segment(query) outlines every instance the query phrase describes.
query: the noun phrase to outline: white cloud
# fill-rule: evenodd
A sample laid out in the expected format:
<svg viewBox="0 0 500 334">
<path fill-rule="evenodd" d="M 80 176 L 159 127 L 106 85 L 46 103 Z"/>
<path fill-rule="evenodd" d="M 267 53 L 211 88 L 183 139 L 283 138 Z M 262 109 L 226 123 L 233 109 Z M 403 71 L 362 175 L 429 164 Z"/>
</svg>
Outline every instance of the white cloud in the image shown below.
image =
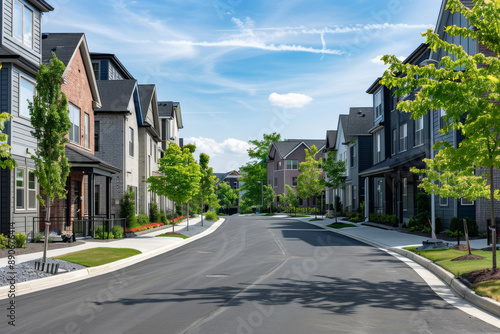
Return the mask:
<svg viewBox="0 0 500 334">
<path fill-rule="evenodd" d="M 269 97 L 270 103 L 274 106 L 284 108 L 286 109 L 291 108 L 301 108 L 313 101 L 312 97 L 306 95 L 294 93 L 283 94 L 273 93 Z"/>
<path fill-rule="evenodd" d="M 370 62 L 377 65 L 385 65 L 381 58 L 384 57 L 381 55 L 371 59 Z M 407 58 L 403 56 L 400 56 L 396 58 L 400 59 L 399 60 L 403 61 Z"/>
<path fill-rule="evenodd" d="M 247 155 L 247 150 L 252 146 L 247 142 L 233 138 L 228 138 L 221 142 L 217 142 L 215 139 L 202 137 L 192 137 L 184 139 L 186 143 L 191 143 L 196 145 L 197 149 L 196 152 L 208 154 L 211 157 L 227 153 L 235 154 L 240 155 Z"/>
</svg>

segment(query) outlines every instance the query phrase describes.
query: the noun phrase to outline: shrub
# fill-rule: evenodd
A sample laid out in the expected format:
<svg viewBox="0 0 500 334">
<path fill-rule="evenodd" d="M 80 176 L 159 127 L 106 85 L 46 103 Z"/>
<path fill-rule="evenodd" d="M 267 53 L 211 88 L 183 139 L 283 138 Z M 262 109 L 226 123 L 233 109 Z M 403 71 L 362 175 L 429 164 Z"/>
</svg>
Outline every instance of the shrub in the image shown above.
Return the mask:
<svg viewBox="0 0 500 334">
<path fill-rule="evenodd" d="M 108 232 L 100 232 L 102 233 L 98 234 L 96 232 L 95 239 L 113 239 L 115 238 L 112 232 L 109 232 L 109 235 Z"/>
<path fill-rule="evenodd" d="M 14 236 L 14 244 L 16 248 L 26 248 L 27 244 L 27 238 L 25 234 L 19 233 L 15 233 Z"/>
<path fill-rule="evenodd" d="M 44 241 L 44 233 L 40 232 L 38 233 L 34 236 L 33 241 L 35 243 L 40 243 Z"/>
<path fill-rule="evenodd" d="M 160 218 L 159 222 L 166 223 L 167 223 L 167 218 L 165 214 L 166 213 L 160 212 L 160 216 L 159 220 Z"/>
<path fill-rule="evenodd" d="M 457 236 L 457 232 L 459 232 L 461 236 L 465 235 L 463 221 L 462 221 L 457 217 L 452 217 L 450 225 L 449 234 L 446 235 L 453 234 L 449 236 Z M 475 237 L 479 235 L 479 230 L 478 225 L 474 219 L 472 219 L 466 218 L 468 232 L 470 237 Z"/>
<path fill-rule="evenodd" d="M 124 193 L 124 197 L 120 200 L 120 217 L 122 218 L 126 218 L 128 228 L 129 227 L 130 228 L 136 225 L 135 206 L 135 194 L 129 186 L 129 189 Z"/>
<path fill-rule="evenodd" d="M 2 234 L 0 234 L 0 249 L 4 249 L 9 247 L 9 238 L 5 236 Z"/>
<path fill-rule="evenodd" d="M 124 231 L 122 227 L 120 226 L 114 226 L 111 230 L 111 232 L 114 236 L 114 238 L 118 239 L 123 238 Z"/>
<path fill-rule="evenodd" d="M 137 215 L 137 223 L 141 226 L 146 225 L 150 223 L 149 218 L 146 214 L 142 213 L 140 213 L 138 217 Z"/>
<path fill-rule="evenodd" d="M 152 222 L 160 222 L 161 218 L 159 209 L 158 208 L 158 204 L 155 202 L 151 202 L 150 204 L 149 217 L 149 221 Z"/>
<path fill-rule="evenodd" d="M 443 229 L 443 225 L 441 217 L 435 217 L 435 232 L 438 233 L 442 231 Z"/>
<path fill-rule="evenodd" d="M 208 211 L 205 215 L 206 220 L 218 221 L 217 220 L 219 219 L 216 213 L 214 212 L 216 211 Z"/>
</svg>

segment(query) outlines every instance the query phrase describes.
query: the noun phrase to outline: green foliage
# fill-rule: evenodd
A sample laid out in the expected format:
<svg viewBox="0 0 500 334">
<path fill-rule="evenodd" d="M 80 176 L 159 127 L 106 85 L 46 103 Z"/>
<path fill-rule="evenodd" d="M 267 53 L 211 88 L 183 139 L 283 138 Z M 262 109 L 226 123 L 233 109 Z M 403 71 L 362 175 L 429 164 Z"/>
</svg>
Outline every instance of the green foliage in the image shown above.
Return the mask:
<svg viewBox="0 0 500 334">
<path fill-rule="evenodd" d="M 370 222 L 379 223 L 395 227 L 398 226 L 397 215 L 388 215 L 372 213 L 369 216 L 369 220 Z"/>
<path fill-rule="evenodd" d="M 208 166 L 210 158 L 207 154 L 201 153 L 199 157 L 199 162 L 201 174 L 199 193 L 195 197 L 196 201 L 200 203 L 200 208 L 199 213 L 201 213 L 201 208 L 206 204 L 208 204 L 210 208 L 213 203 L 213 194 L 215 194 L 215 184 L 217 183 L 217 179 L 213 173 L 213 168 Z"/>
<path fill-rule="evenodd" d="M 26 248 L 27 246 L 27 238 L 25 234 L 21 233 L 15 233 L 14 236 L 14 244 L 16 248 Z"/>
<path fill-rule="evenodd" d="M 145 225 L 150 224 L 149 217 L 149 216 L 143 213 L 140 213 L 138 217 L 137 215 L 137 223 L 141 226 Z"/>
<path fill-rule="evenodd" d="M 276 195 L 272 186 L 268 185 L 265 185 L 263 188 L 263 194 L 264 204 L 264 208 L 271 210 L 272 209 L 272 205 L 274 201 L 274 199 Z"/>
<path fill-rule="evenodd" d="M 150 222 L 154 223 L 157 222 L 161 222 L 161 218 L 159 209 L 158 208 L 158 204 L 155 202 L 151 202 L 150 205 L 149 214 L 149 218 Z"/>
<path fill-rule="evenodd" d="M 321 167 L 321 159 L 315 159 L 319 149 L 313 144 L 310 150 L 306 149 L 305 150 L 306 157 L 304 162 L 300 163 L 299 170 L 300 174 L 297 180 L 297 193 L 299 197 L 303 199 L 307 199 L 313 197 L 319 196 L 324 189 L 324 180 L 319 178 L 322 172 Z"/>
<path fill-rule="evenodd" d="M 205 215 L 206 220 L 217 221 L 219 218 L 216 213 L 215 211 L 208 211 Z"/>
<path fill-rule="evenodd" d="M 11 170 L 17 166 L 15 160 L 11 158 L 11 147 L 7 143 L 8 139 L 8 135 L 2 132 L 5 128 L 5 122 L 9 121 L 13 117 L 9 113 L 3 112 L 5 113 L 0 113 L 0 168 L 4 169 L 8 168 Z"/>
<path fill-rule="evenodd" d="M 42 63 L 36 77 L 37 84 L 36 89 L 37 94 L 33 98 L 33 102 L 29 102 L 29 108 L 33 130 L 31 134 L 37 142 L 37 148 L 31 156 L 35 163 L 35 175 L 39 184 L 47 198 L 47 202 L 38 194 L 38 201 L 47 207 L 46 218 L 50 218 L 50 209 L 52 204 L 57 198 L 62 199 L 66 198 L 66 181 L 70 171 L 70 166 L 65 154 L 65 144 L 69 141 L 66 137 L 69 133 L 71 125 L 68 113 L 68 102 L 65 94 L 61 91 L 62 77 L 65 70 L 65 66 L 53 53 L 53 57 L 48 66 Z"/>
<path fill-rule="evenodd" d="M 449 231 L 448 230 L 447 235 L 452 236 L 457 236 L 458 232 L 461 236 L 465 235 L 464 229 L 464 225 L 463 220 L 461 220 L 457 217 L 453 217 L 451 220 Z M 475 237 L 479 235 L 479 228 L 477 222 L 473 219 L 466 218 L 467 224 L 468 233 L 470 237 Z"/>
<path fill-rule="evenodd" d="M 167 223 L 167 217 L 164 212 L 160 212 L 160 217 L 159 215 L 160 219 L 159 217 L 160 221 L 158 222 Z"/>
<path fill-rule="evenodd" d="M 297 208 L 299 205 L 299 199 L 296 193 L 295 189 L 293 189 L 290 185 L 286 184 L 285 187 L 285 193 L 283 196 L 283 200 L 285 204 L 286 205 L 291 208 L 290 213 L 292 211 L 291 210 Z"/>
<path fill-rule="evenodd" d="M 243 200 L 239 202 L 239 209 L 241 214 L 253 213 L 253 206 L 247 201 Z"/>
<path fill-rule="evenodd" d="M 226 182 L 221 182 L 218 187 L 217 194 L 222 202 L 226 205 L 226 209 L 229 210 L 229 207 L 233 205 L 238 198 L 238 191 L 234 189 L 232 189 L 230 185 Z"/>
<path fill-rule="evenodd" d="M 135 214 L 136 209 L 135 208 L 135 194 L 130 186 L 120 201 L 120 218 L 126 218 L 127 227 L 130 228 L 134 227 L 138 223 Z"/>
<path fill-rule="evenodd" d="M 8 237 L 3 235 L 4 234 L 0 234 L 0 249 L 4 249 L 9 247 L 9 239 Z"/>
<path fill-rule="evenodd" d="M 111 230 L 111 232 L 114 237 L 114 238 L 119 239 L 123 238 L 124 233 L 124 229 L 120 226 L 113 226 Z"/>
<path fill-rule="evenodd" d="M 336 189 L 341 188 L 344 182 L 344 178 L 343 176 L 346 171 L 346 169 L 344 161 L 337 160 L 336 156 L 336 152 L 330 150 L 327 154 L 327 158 L 324 160 L 322 168 L 326 175 L 325 184 L 326 187 Z"/>
</svg>

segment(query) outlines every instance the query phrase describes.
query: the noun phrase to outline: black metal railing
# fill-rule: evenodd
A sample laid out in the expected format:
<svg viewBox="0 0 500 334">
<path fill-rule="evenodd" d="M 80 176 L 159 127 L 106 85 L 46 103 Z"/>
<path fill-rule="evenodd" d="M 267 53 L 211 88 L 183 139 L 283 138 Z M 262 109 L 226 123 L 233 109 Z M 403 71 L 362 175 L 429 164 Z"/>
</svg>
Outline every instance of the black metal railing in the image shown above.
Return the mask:
<svg viewBox="0 0 500 334">
<path fill-rule="evenodd" d="M 102 239 L 121 238 L 125 237 L 126 225 L 126 218 L 113 218 L 107 219 L 106 217 L 98 216 L 86 217 L 82 219 L 59 217 L 51 217 L 50 220 L 49 233 L 54 233 L 57 235 L 72 235 L 74 239 L 88 237 Z M 45 217 L 35 217 L 33 220 L 33 231 L 37 231 L 44 233 L 46 228 Z M 121 227 L 121 231 L 118 229 L 112 229 L 115 227 Z M 109 233 L 114 231 L 116 233 Z"/>
</svg>

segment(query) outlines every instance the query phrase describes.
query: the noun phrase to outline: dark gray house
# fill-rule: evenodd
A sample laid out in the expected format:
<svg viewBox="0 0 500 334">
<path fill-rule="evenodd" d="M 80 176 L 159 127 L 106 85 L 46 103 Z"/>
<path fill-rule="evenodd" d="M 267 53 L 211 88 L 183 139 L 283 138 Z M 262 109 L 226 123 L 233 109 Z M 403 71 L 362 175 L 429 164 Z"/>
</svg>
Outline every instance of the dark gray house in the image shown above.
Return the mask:
<svg viewBox="0 0 500 334">
<path fill-rule="evenodd" d="M 0 113 L 7 113 L 12 115 L 12 120 L 6 123 L 5 133 L 9 136 L 8 142 L 11 146 L 12 158 L 17 162 L 17 167 L 13 170 L 0 169 L 0 233 L 6 234 L 10 232 L 10 223 L 13 223 L 16 232 L 28 233 L 32 231 L 33 220 L 38 214 L 38 200 L 39 188 L 33 172 L 34 164 L 30 157 L 36 147 L 36 142 L 30 134 L 32 130 L 27 102 L 34 96 L 36 82 L 35 77 L 42 59 L 42 30 L 41 23 L 43 13 L 52 12 L 53 8 L 48 2 L 41 0 L 3 0 L 1 8 L 2 12 L 2 20 L 0 20 L 0 61 L 4 65 L 0 71 Z"/>
</svg>

